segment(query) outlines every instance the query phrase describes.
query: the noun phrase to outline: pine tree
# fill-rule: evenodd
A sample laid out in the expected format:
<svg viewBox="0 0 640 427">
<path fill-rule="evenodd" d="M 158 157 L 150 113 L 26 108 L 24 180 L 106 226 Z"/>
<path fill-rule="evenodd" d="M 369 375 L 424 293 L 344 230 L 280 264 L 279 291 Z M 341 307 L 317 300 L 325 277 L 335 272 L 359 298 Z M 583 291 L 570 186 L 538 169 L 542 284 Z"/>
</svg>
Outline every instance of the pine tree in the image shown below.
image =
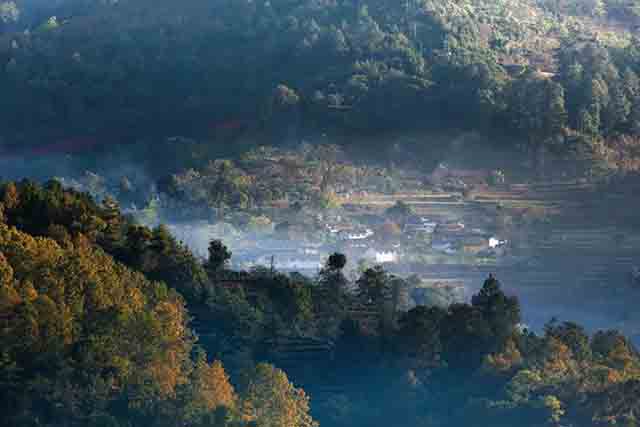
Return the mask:
<svg viewBox="0 0 640 427">
<path fill-rule="evenodd" d="M 231 259 L 232 253 L 220 240 L 212 240 L 209 244 L 208 251 L 209 255 L 205 267 L 207 271 L 212 277 L 221 272 L 226 268 L 230 259 Z"/>
<path fill-rule="evenodd" d="M 310 415 L 309 399 L 302 389 L 295 388 L 289 381 L 286 375 L 282 370 L 275 368 L 271 365 L 262 363 L 256 366 L 249 376 L 249 382 L 243 395 L 243 401 L 241 407 L 243 420 L 247 422 L 253 422 L 262 427 L 317 427 L 318 425 Z"/>
</svg>

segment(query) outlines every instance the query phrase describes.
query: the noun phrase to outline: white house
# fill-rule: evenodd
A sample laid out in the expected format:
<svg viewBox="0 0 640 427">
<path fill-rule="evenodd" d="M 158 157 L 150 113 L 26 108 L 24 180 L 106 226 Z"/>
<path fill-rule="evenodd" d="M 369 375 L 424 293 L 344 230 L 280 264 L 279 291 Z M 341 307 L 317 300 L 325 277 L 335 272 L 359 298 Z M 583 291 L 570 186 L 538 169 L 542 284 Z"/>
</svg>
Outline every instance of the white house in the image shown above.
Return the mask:
<svg viewBox="0 0 640 427">
<path fill-rule="evenodd" d="M 391 263 L 395 263 L 399 261 L 399 253 L 393 250 L 385 251 L 387 250 L 378 250 L 371 248 L 364 253 L 364 258 L 374 262 L 378 264 Z"/>
<path fill-rule="evenodd" d="M 352 231 L 346 231 L 342 233 L 341 232 L 341 237 L 345 240 L 365 240 L 374 235 L 374 232 L 370 229 L 364 229 L 366 230 Z"/>
<path fill-rule="evenodd" d="M 392 251 L 387 252 L 387 251 L 376 252 L 376 263 L 393 263 L 398 262 L 399 258 L 399 256 L 396 252 Z"/>
<path fill-rule="evenodd" d="M 507 241 L 505 240 L 499 240 L 499 239 L 495 237 L 491 237 L 489 240 L 489 246 L 492 250 L 493 249 L 506 245 Z"/>
</svg>

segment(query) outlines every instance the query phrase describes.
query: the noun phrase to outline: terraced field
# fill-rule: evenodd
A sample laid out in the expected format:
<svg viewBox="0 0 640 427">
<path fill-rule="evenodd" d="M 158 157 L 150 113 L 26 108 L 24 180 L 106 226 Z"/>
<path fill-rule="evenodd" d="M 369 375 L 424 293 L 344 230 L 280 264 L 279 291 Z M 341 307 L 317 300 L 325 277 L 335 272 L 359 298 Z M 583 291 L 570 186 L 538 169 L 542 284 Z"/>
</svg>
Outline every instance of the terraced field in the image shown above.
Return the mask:
<svg viewBox="0 0 640 427">
<path fill-rule="evenodd" d="M 462 220 L 469 227 L 485 227 L 495 218 L 498 206 L 508 213 L 532 211 L 543 212 L 545 222 L 519 227 L 517 231 L 518 245 L 512 249 L 513 261 L 503 265 L 486 267 L 463 265 L 412 265 L 410 269 L 430 280 L 453 280 L 465 283 L 469 296 L 479 288 L 489 273 L 495 273 L 509 292 L 517 294 L 522 301 L 525 322 L 537 330 L 552 318 L 579 321 L 592 330 L 604 328 L 618 328 L 640 340 L 640 315 L 634 309 L 635 303 L 640 301 L 640 290 L 631 287 L 630 274 L 633 267 L 640 264 L 640 230 L 625 221 L 609 204 L 619 195 L 596 193 L 594 187 L 585 184 L 564 182 L 547 183 L 504 185 L 496 187 L 476 189 L 464 198 L 458 193 L 408 193 L 388 195 L 372 195 L 357 203 L 376 209 L 389 206 L 399 199 L 411 205 L 418 214 L 452 220 Z"/>
<path fill-rule="evenodd" d="M 491 272 L 498 277 L 508 293 L 517 295 L 522 303 L 524 324 L 538 332 L 552 318 L 577 322 L 592 330 L 618 328 L 640 345 L 640 314 L 634 308 L 640 300 L 640 289 L 633 289 L 630 283 L 630 273 L 633 266 L 640 263 L 640 230 L 620 220 L 619 215 L 606 215 L 612 195 L 604 199 L 589 186 L 571 183 L 546 183 L 533 185 L 515 185 L 478 189 L 466 197 L 456 193 L 425 193 L 372 194 L 348 202 L 367 211 L 381 211 L 400 200 L 412 206 L 418 214 L 437 218 L 464 221 L 467 227 L 489 228 L 498 215 L 498 205 L 509 214 L 534 209 L 545 211 L 547 221 L 518 226 L 518 245 L 513 248 L 509 261 L 494 266 L 442 264 L 405 264 L 397 266 L 396 272 L 401 274 L 418 273 L 425 281 L 463 283 L 467 299 L 476 292 Z M 301 339 L 269 346 L 279 351 L 269 355 L 269 359 L 286 368 L 297 384 L 303 386 L 315 401 L 323 401 L 343 391 L 344 378 L 348 373 L 339 371 L 333 364 L 332 345 L 311 339 Z M 349 382 L 356 388 L 367 382 L 367 378 L 350 378 Z M 318 366 L 326 373 L 319 382 L 316 374 Z M 310 360 L 314 363 L 290 363 L 299 359 Z"/>
</svg>

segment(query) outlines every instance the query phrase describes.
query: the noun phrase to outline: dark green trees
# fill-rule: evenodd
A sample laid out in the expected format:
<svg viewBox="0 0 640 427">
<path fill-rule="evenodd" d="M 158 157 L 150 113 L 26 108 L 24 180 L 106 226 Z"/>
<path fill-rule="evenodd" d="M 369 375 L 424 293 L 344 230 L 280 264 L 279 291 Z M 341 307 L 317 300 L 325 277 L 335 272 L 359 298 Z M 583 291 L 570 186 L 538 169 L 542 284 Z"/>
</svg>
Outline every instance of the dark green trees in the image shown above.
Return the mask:
<svg viewBox="0 0 640 427">
<path fill-rule="evenodd" d="M 339 303 L 344 298 L 348 282 L 343 273 L 343 270 L 347 263 L 347 259 L 345 255 L 340 253 L 335 253 L 330 255 L 324 268 L 320 271 L 319 278 L 320 284 L 328 289 L 332 298 L 335 303 Z"/>
<path fill-rule="evenodd" d="M 115 262 L 101 250 L 77 244 L 69 248 L 62 248 L 52 240 L 32 237 L 0 224 L 0 252 L 3 256 L 2 313 L 3 330 L 0 336 L 5 359 L 1 376 L 8 381 L 15 377 L 19 391 L 12 397 L 5 394 L 3 401 L 13 400 L 12 407 L 3 412 L 6 421 L 29 412 L 29 417 L 55 425 L 67 420 L 87 420 L 92 416 L 127 416 L 108 409 L 107 401 L 118 400 L 134 405 L 136 401 L 145 402 L 135 410 L 141 414 L 152 409 L 154 403 L 170 398 L 185 380 L 193 338 L 186 326 L 186 311 L 181 297 L 160 284 L 147 281 L 144 277 Z M 11 389 L 2 387 L 1 393 L 6 393 Z"/>
<path fill-rule="evenodd" d="M 389 295 L 390 278 L 387 272 L 383 268 L 382 266 L 375 266 L 365 270 L 357 281 L 358 289 L 361 296 L 365 298 L 366 301 L 376 304 L 382 304 L 385 297 Z"/>
<path fill-rule="evenodd" d="M 345 255 L 340 253 L 333 253 L 328 259 L 325 266 L 320 272 L 318 276 L 318 289 L 314 294 L 314 309 L 317 314 L 318 327 L 322 334 L 330 336 L 337 336 L 339 325 L 344 320 L 346 306 L 348 299 L 347 288 L 349 283 L 343 272 L 343 270 L 347 263 L 347 259 Z"/>
<path fill-rule="evenodd" d="M 294 128 L 339 129 L 343 131 L 402 130 L 427 127 L 442 130 L 460 126 L 460 115 L 465 114 L 464 126 L 500 135 L 506 131 L 502 113 L 509 110 L 516 116 L 518 137 L 528 139 L 530 130 L 536 134 L 530 141 L 546 140 L 558 128 L 544 115 L 564 116 L 559 99 L 563 97 L 573 130 L 623 131 L 619 125 L 637 98 L 624 100 L 624 84 L 608 88 L 613 101 L 598 119 L 582 99 L 592 81 L 600 78 L 611 84 L 611 72 L 587 72 L 584 81 L 578 83 L 561 72 L 544 83 L 531 81 L 530 76 L 507 72 L 508 64 L 543 63 L 544 71 L 554 73 L 555 49 L 544 46 L 542 53 L 536 41 L 550 39 L 550 47 L 564 42 L 562 51 L 592 43 L 592 17 L 615 17 L 630 26 L 639 9 L 635 1 L 612 1 L 566 2 L 513 0 L 503 3 L 475 0 L 437 2 L 429 0 L 399 2 L 371 0 L 318 3 L 311 1 L 247 4 L 224 0 L 214 5 L 201 0 L 190 0 L 185 3 L 163 2 L 162 7 L 145 2 L 112 3 L 64 1 L 48 7 L 49 17 L 31 13 L 24 25 L 38 30 L 12 33 L 0 49 L 3 66 L 0 83 L 4 96 L 0 108 L 6 120 L 0 125 L 0 134 L 21 139 L 23 145 L 50 145 L 50 134 L 64 141 L 93 137 L 106 146 L 113 140 L 188 133 L 221 142 L 221 151 L 234 151 L 228 142 L 249 129 L 275 141 L 285 140 L 290 123 L 295 122 Z M 233 206 L 251 204 L 249 192 L 234 200 L 225 196 L 230 187 L 243 188 L 242 183 L 224 178 L 217 185 L 218 202 Z M 639 67 L 630 50 L 623 52 L 599 42 L 620 71 L 629 67 L 637 73 Z M 20 13 L 13 1 L 0 1 L 0 22 L 14 21 Z M 575 62 L 588 68 L 589 55 L 579 55 Z M 190 164 L 196 153 L 178 153 Z M 525 19 L 509 11 L 520 10 L 534 20 Z M 569 16 L 581 24 L 571 27 L 564 18 Z M 623 41 L 631 37 L 618 25 Z M 565 91 L 563 96 L 554 84 L 559 84 Z M 582 94 L 575 94 L 576 82 Z M 162 83 L 175 81 L 169 88 Z"/>
<path fill-rule="evenodd" d="M 472 306 L 481 313 L 483 318 L 488 322 L 495 340 L 494 351 L 501 350 L 508 338 L 513 334 L 516 327 L 521 322 L 520 313 L 520 306 L 517 298 L 507 296 L 502 290 L 499 282 L 492 274 L 484 283 L 482 288 L 478 294 L 473 296 L 472 301 Z"/>
<path fill-rule="evenodd" d="M 210 275 L 215 275 L 223 271 L 227 267 L 232 255 L 232 253 L 221 241 L 217 240 L 213 240 L 209 243 L 208 252 L 209 256 L 205 266 Z"/>
<path fill-rule="evenodd" d="M 557 139 L 562 140 L 562 132 L 567 124 L 567 113 L 565 105 L 565 92 L 563 86 L 552 80 L 533 73 L 526 77 L 513 81 L 509 89 L 508 98 L 508 111 L 513 125 L 521 134 L 527 137 L 528 147 L 533 157 L 537 162 L 541 150 L 551 148 L 557 144 Z"/>
<path fill-rule="evenodd" d="M 0 223 L 0 392 L 3 422 L 18 426 L 136 426 L 173 427 L 186 425 L 216 427 L 259 425 L 314 426 L 315 422 L 309 415 L 309 400 L 301 389 L 292 387 L 283 372 L 267 364 L 247 374 L 251 387 L 237 395 L 221 362 L 207 362 L 206 354 L 194 346 L 196 339 L 188 324 L 190 318 L 185 306 L 185 299 L 174 289 L 179 289 L 193 308 L 214 311 L 215 303 L 204 307 L 204 285 L 209 285 L 204 267 L 161 226 L 153 230 L 128 223 L 111 202 L 100 208 L 83 195 L 64 190 L 53 184 L 43 187 L 27 182 L 17 185 L 8 182 L 0 188 L 0 201 L 7 214 Z M 310 285 L 299 280 L 269 273 L 265 277 L 275 310 L 282 319 L 279 323 L 301 325 L 311 314 Z M 214 300 L 236 316 L 218 317 L 231 330 L 243 328 L 242 320 L 254 328 L 261 322 L 260 316 L 248 317 L 253 307 L 244 311 L 240 300 L 232 297 Z M 33 236 L 8 225 L 3 221 L 9 221 L 24 229 L 47 232 L 57 239 Z M 257 335 L 239 335 L 255 344 Z M 94 216 L 77 216 L 78 212 L 92 212 Z M 230 254 L 224 249 L 220 259 L 226 260 Z M 109 255 L 106 250 L 115 254 L 126 266 Z M 210 342 L 204 342 L 214 350 L 219 349 Z M 41 208 L 41 212 L 30 210 L 34 206 Z M 150 278 L 166 281 L 170 286 Z"/>
</svg>

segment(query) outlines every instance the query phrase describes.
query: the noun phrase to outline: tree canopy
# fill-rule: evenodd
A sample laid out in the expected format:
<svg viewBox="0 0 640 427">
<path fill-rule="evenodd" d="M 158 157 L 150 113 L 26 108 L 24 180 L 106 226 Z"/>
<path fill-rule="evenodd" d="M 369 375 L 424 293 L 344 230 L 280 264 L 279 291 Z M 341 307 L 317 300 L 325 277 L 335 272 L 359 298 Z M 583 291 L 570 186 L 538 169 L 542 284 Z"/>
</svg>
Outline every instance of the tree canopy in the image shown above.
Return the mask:
<svg viewBox="0 0 640 427">
<path fill-rule="evenodd" d="M 548 146 L 571 154 L 572 144 L 580 136 L 588 147 L 605 140 L 609 149 L 617 151 L 612 141 L 620 135 L 637 136 L 637 75 L 640 70 L 637 39 L 632 34 L 640 8 L 636 1 L 465 0 L 461 1 L 410 0 L 403 3 L 388 0 L 340 1 L 218 1 L 157 2 L 139 1 L 106 2 L 66 0 L 41 9 L 28 2 L 0 2 L 2 30 L 0 78 L 3 146 L 13 152 L 50 153 L 68 149 L 111 150 L 113 143 L 185 134 L 217 142 L 221 151 L 232 151 L 234 138 L 248 129 L 278 143 L 320 130 L 365 134 L 387 130 L 464 128 L 482 131 L 509 143 L 515 139 L 535 148 Z M 166 157 L 188 163 L 200 153 L 173 147 Z M 242 185 L 242 177 L 226 176 L 217 183 L 219 189 Z M 218 202 L 249 203 L 221 198 Z M 605 18 L 610 26 L 599 24 Z"/>
</svg>

